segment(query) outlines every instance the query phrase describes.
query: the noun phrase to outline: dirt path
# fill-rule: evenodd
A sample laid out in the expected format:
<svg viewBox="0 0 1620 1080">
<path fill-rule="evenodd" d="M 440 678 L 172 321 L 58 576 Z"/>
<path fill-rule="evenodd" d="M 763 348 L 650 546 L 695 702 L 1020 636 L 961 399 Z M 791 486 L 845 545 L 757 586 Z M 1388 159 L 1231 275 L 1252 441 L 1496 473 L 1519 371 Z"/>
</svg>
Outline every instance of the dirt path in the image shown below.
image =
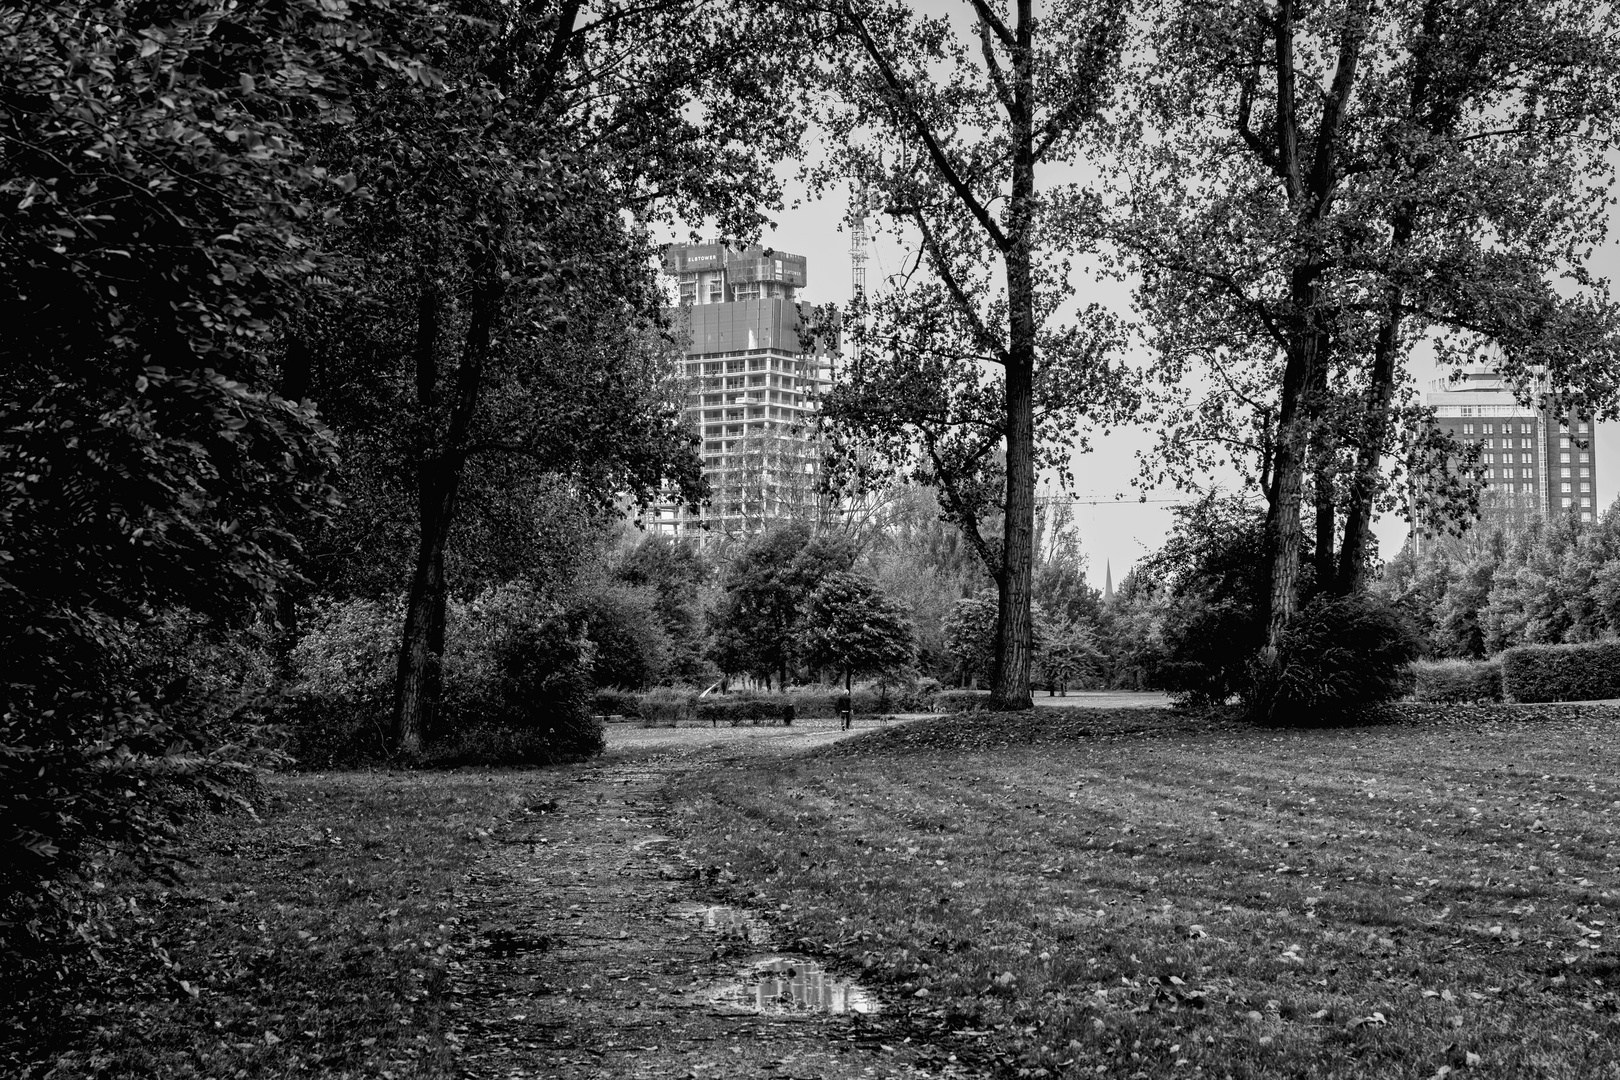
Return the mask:
<svg viewBox="0 0 1620 1080">
<path fill-rule="evenodd" d="M 791 1078 L 964 1077 L 980 1074 L 951 1060 L 949 1051 L 928 1045 L 898 1011 L 854 988 L 826 988 L 810 997 L 879 1008 L 870 1014 L 757 1004 L 760 994 L 737 985 L 737 977 L 762 959 L 775 957 L 804 984 L 805 959 L 772 947 L 768 922 L 737 922 L 731 910 L 707 911 L 702 875 L 666 833 L 656 791 L 673 773 L 703 767 L 713 761 L 713 750 L 679 749 L 643 760 L 550 774 L 540 799 L 497 834 L 499 843 L 469 877 L 460 904 L 467 949 L 451 970 L 455 1040 L 460 1043 L 463 1075 L 476 1078 L 763 1077 Z M 777 739 L 766 746 L 726 747 L 731 754 L 793 748 L 799 740 Z M 720 999 L 728 984 L 736 991 L 731 1001 Z M 766 998 L 786 988 L 766 984 Z M 804 738 L 820 741 L 827 735 L 805 731 Z"/>
</svg>

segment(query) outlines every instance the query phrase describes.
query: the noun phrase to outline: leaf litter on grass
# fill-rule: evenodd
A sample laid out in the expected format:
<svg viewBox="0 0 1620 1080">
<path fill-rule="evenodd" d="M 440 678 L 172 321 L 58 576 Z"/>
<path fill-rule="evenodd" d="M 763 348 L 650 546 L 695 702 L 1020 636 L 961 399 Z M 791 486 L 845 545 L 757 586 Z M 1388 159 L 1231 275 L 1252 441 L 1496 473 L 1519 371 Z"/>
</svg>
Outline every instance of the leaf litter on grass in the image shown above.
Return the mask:
<svg viewBox="0 0 1620 1080">
<path fill-rule="evenodd" d="M 1610 707 L 1398 709 L 1382 725 L 1309 731 L 1257 731 L 1223 715 L 966 716 L 875 733 L 806 756 L 693 780 L 673 793 L 684 831 L 701 858 L 728 863 L 739 884 L 787 900 L 788 933 L 860 965 L 927 1021 L 983 1032 L 1008 1067 L 1062 1074 L 1190 1068 L 1268 1075 L 1370 1076 L 1466 1068 L 1473 1053 L 1507 1076 L 1558 1063 L 1569 1069 L 1615 1068 L 1614 946 L 1601 943 L 1614 918 L 1615 751 L 1596 737 L 1620 715 Z M 1528 812 L 1533 801 L 1568 815 L 1560 833 L 1507 829 L 1468 811 L 1479 802 Z M 1422 996 L 1442 982 L 1454 998 Z"/>
</svg>

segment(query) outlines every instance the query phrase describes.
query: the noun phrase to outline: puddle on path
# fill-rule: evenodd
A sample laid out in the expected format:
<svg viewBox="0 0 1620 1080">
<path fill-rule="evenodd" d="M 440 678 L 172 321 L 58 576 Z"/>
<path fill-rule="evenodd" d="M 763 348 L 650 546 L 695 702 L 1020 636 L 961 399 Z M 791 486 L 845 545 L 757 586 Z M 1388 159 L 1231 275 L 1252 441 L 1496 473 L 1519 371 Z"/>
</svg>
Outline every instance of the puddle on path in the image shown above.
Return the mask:
<svg viewBox="0 0 1620 1080">
<path fill-rule="evenodd" d="M 769 939 L 768 930 L 759 919 L 747 911 L 727 905 L 684 904 L 675 908 L 676 914 L 683 918 L 697 921 L 703 929 L 723 940 L 736 940 L 756 944 L 765 944 Z"/>
<path fill-rule="evenodd" d="M 707 999 L 712 1005 L 769 1014 L 804 1012 L 871 1014 L 879 1010 L 878 1001 L 855 983 L 831 975 L 816 963 L 799 958 L 777 956 L 757 959 L 733 981 L 710 992 Z"/>
</svg>

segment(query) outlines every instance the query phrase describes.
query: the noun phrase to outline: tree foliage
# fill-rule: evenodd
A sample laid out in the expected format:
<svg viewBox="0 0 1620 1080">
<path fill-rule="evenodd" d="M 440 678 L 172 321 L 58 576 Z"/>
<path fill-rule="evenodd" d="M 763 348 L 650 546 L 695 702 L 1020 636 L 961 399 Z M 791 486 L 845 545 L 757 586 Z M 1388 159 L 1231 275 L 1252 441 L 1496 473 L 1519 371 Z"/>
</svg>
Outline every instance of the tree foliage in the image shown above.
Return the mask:
<svg viewBox="0 0 1620 1080">
<path fill-rule="evenodd" d="M 911 622 L 906 612 L 866 577 L 846 571 L 828 574 L 807 598 L 798 632 L 799 644 L 805 663 L 814 668 L 832 669 L 843 674 L 847 690 L 853 677 L 891 674 L 910 666 L 915 652 Z"/>
<path fill-rule="evenodd" d="M 750 674 L 768 683 L 773 676 L 784 689 L 802 661 L 798 632 L 804 606 L 819 583 L 830 575 L 850 571 L 856 554 L 846 539 L 836 534 L 813 535 L 807 524 L 792 523 L 764 531 L 747 542 L 733 559 L 722 580 L 723 595 L 713 615 L 712 658 L 722 672 Z"/>
<path fill-rule="evenodd" d="M 347 185 L 313 163 L 292 128 L 343 125 L 347 75 L 368 62 L 387 80 L 415 69 L 377 44 L 356 20 L 374 8 L 299 0 L 247 7 L 205 1 L 162 6 L 110 0 L 89 4 L 43 3 L 0 8 L 0 513 L 0 644 L 7 661 L 0 687 L 0 821 L 0 912 L 13 962 L 28 954 L 24 939 L 85 914 L 77 893 L 109 846 L 145 862 L 157 861 L 187 808 L 228 797 L 226 780 L 241 771 L 243 728 L 155 651 L 166 644 L 164 625 L 188 612 L 225 625 L 247 623 L 271 591 L 296 572 L 297 532 L 332 509 L 333 440 L 311 407 L 277 393 L 279 325 L 321 284 L 306 227 Z"/>
<path fill-rule="evenodd" d="M 1409 547 L 1393 560 L 1376 587 L 1381 594 L 1409 611 L 1435 655 L 1464 658 L 1486 657 L 1520 644 L 1582 643 L 1620 634 L 1620 518 L 1613 506 L 1597 521 L 1588 523 L 1569 513 L 1549 519 L 1515 513 L 1515 507 L 1489 504 L 1482 520 L 1460 537 L 1427 538 L 1420 556 Z"/>
<path fill-rule="evenodd" d="M 678 213 L 693 221 L 714 213 L 731 234 L 755 228 L 775 188 L 766 162 L 789 148 L 796 125 L 776 95 L 753 95 L 769 72 L 768 58 L 745 68 L 731 62 L 756 29 L 723 5 L 697 0 L 495 3 L 468 1 L 433 9 L 406 28 L 435 66 L 417 85 L 367 87 L 361 123 L 324 149 L 351 170 L 369 199 L 331 236 L 355 285 L 340 304 L 302 327 L 311 354 L 309 379 L 325 396 L 350 395 L 363 450 L 352 475 L 383 479 L 372 507 L 405 522 L 390 537 L 407 542 L 412 569 L 396 686 L 396 739 L 416 752 L 438 706 L 453 537 L 482 508 L 508 509 L 502 493 L 560 480 L 574 499 L 606 509 L 624 494 L 645 505 L 667 480 L 689 501 L 704 491 L 670 363 L 679 346 L 665 324 L 646 224 Z M 480 529 L 522 533 L 523 514 L 479 514 Z"/>
<path fill-rule="evenodd" d="M 1077 156 L 1107 104 L 1122 39 L 1124 5 L 1108 0 L 1065 0 L 1043 6 L 972 1 L 961 29 L 950 17 L 921 14 L 905 3 L 805 5 L 830 47 L 814 76 L 828 92 L 821 120 L 833 146 L 822 182 L 848 181 L 916 257 L 851 313 L 856 355 L 851 381 L 834 391 L 826 409 L 849 449 L 843 463 L 857 474 L 895 472 L 937 488 L 946 517 L 961 529 L 997 584 L 999 601 L 994 693 L 1005 708 L 1029 708 L 1035 476 L 1043 466 L 1068 476 L 1070 456 L 1089 419 L 1109 419 L 1129 398 L 1113 357 L 1119 328 L 1100 306 L 1075 304 L 1070 258 L 1089 241 L 1095 198 L 1086 189 L 1047 177 L 1048 170 Z"/>
<path fill-rule="evenodd" d="M 1173 2 L 1158 9 L 1144 36 L 1139 78 L 1140 136 L 1124 155 L 1130 214 L 1121 244 L 1142 276 L 1139 297 L 1155 333 L 1165 416 L 1163 444 L 1148 471 L 1181 471 L 1234 462 L 1245 468 L 1269 501 L 1267 639 L 1272 654 L 1300 599 L 1306 508 L 1314 509 L 1315 577 L 1321 587 L 1344 593 L 1359 588 L 1369 557 L 1368 527 L 1380 492 L 1381 461 L 1397 450 L 1408 467 L 1453 462 L 1447 511 L 1467 515 L 1478 505 L 1470 451 L 1440 439 L 1405 387 L 1413 344 L 1428 341 L 1446 366 L 1488 360 L 1525 396 L 1541 392 L 1556 412 L 1607 413 L 1614 407 L 1620 321 L 1607 287 L 1587 266 L 1606 226 L 1605 190 L 1619 62 L 1606 12 L 1583 5 L 1419 0 L 1314 4 L 1285 1 L 1221 6 Z"/>
</svg>

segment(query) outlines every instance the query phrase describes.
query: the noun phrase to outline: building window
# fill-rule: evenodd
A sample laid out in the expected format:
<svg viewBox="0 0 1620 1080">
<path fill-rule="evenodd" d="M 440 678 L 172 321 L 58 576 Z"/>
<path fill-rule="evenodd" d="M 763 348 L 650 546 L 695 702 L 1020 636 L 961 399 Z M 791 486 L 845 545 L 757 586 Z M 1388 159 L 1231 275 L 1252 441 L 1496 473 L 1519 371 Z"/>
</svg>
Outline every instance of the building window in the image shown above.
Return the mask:
<svg viewBox="0 0 1620 1080">
<path fill-rule="evenodd" d="M 1560 462 L 1567 465 L 1571 460 L 1570 452 L 1566 449 L 1560 453 Z"/>
<path fill-rule="evenodd" d="M 1471 423 L 1465 423 L 1463 426 L 1463 435 L 1474 435 L 1474 425 Z"/>
<path fill-rule="evenodd" d="M 1572 488 L 1571 483 L 1567 482 L 1563 482 L 1561 485 L 1561 491 L 1565 493 L 1571 492 Z"/>
<path fill-rule="evenodd" d="M 1490 435 L 1494 434 L 1494 425 L 1489 423 L 1482 425 L 1483 434 Z"/>
<path fill-rule="evenodd" d="M 1571 476 L 1571 471 L 1568 467 L 1560 469 L 1560 476 L 1563 478 L 1567 478 Z"/>
<path fill-rule="evenodd" d="M 1583 492 L 1589 492 L 1591 489 L 1590 481 L 1582 480 L 1580 484 L 1580 490 Z"/>
<path fill-rule="evenodd" d="M 1579 455 L 1579 461 L 1584 463 L 1590 461 L 1590 456 L 1589 452 L 1583 450 Z"/>
<path fill-rule="evenodd" d="M 1591 510 L 1586 510 L 1581 513 L 1581 520 L 1588 522 L 1593 521 L 1593 516 Z"/>
<path fill-rule="evenodd" d="M 1583 507 L 1591 507 L 1592 501 L 1590 496 L 1583 496 L 1581 499 L 1581 503 Z"/>
</svg>

